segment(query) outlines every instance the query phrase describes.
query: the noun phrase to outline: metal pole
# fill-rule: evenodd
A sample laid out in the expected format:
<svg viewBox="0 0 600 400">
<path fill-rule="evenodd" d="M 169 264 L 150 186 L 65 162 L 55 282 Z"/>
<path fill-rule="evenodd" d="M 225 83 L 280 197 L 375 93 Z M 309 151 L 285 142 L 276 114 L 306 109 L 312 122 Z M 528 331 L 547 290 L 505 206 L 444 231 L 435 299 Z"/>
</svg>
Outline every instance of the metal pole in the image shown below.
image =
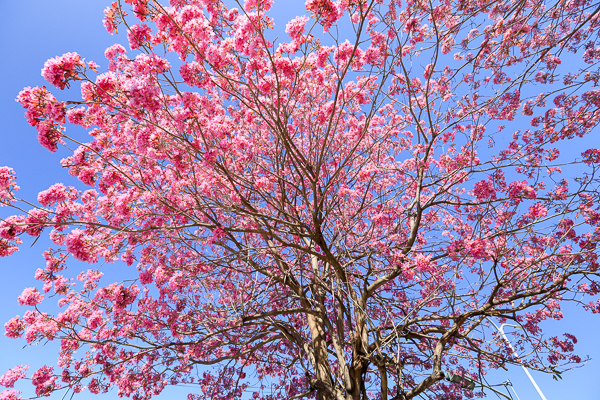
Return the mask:
<svg viewBox="0 0 600 400">
<path fill-rule="evenodd" d="M 483 386 L 481 387 L 485 387 L 491 390 L 496 393 L 496 394 L 501 396 L 507 399 L 512 400 L 513 400 L 512 398 L 501 392 L 497 390 L 490 386 L 484 384 L 480 382 L 479 383 Z"/>
<path fill-rule="evenodd" d="M 520 399 L 510 380 L 508 380 L 505 382 L 505 386 L 510 386 L 510 387 L 515 395 L 517 399 L 517 400 L 521 400 Z M 510 390 L 507 389 L 509 393 L 510 393 Z"/>
<path fill-rule="evenodd" d="M 522 329 L 520 326 L 516 325 L 507 324 L 503 324 L 499 327 L 490 319 L 488 317 L 488 321 L 490 321 L 502 336 L 512 351 L 514 356 L 517 358 L 519 357 L 515 350 L 506 336 L 503 330 L 504 326 L 508 326 L 513 327 L 517 329 Z M 547 400 L 543 393 L 527 369 L 523 364 L 520 364 L 523 369 L 539 395 L 543 400 Z"/>
</svg>

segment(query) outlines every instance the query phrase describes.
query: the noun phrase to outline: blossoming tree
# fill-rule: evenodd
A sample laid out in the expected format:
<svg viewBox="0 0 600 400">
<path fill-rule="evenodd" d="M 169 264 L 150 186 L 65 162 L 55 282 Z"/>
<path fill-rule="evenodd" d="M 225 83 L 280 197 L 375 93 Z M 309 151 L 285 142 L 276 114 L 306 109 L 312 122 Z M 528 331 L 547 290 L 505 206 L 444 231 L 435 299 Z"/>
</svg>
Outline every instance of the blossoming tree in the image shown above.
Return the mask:
<svg viewBox="0 0 600 400">
<path fill-rule="evenodd" d="M 61 164 L 82 183 L 79 188 L 56 184 L 39 194 L 36 206 L 18 199 L 14 171 L 0 168 L 0 202 L 20 211 L 1 220 L 0 256 L 16 251 L 23 235 L 48 235 L 55 245 L 43 253 L 47 263 L 35 273 L 40 286 L 27 288 L 17 300 L 29 310 L 5 323 L 6 335 L 29 342 L 60 340 L 58 370 L 48 364 L 30 375 L 38 396 L 45 396 L 63 387 L 100 394 L 116 386 L 120 395 L 146 400 L 172 384 L 198 385 L 189 398 L 238 399 L 258 385 L 253 398 L 383 399 L 472 397 L 473 391 L 443 380 L 445 370 L 481 381 L 488 370 L 515 364 L 552 373 L 582 361 L 573 351 L 574 336 L 544 337 L 539 323 L 548 318 L 561 319 L 561 303 L 574 300 L 593 312 L 600 312 L 597 247 L 600 221 L 598 183 L 600 152 L 579 139 L 593 132 L 599 120 L 600 5 L 591 1 L 455 0 L 425 1 L 307 0 L 305 14 L 286 24 L 286 39 L 274 39 L 270 0 L 249 0 L 233 9 L 219 0 L 170 0 L 170 5 L 148 0 L 121 0 L 106 8 L 106 30 L 126 29 L 130 50 L 116 44 L 106 50 L 107 70 L 73 52 L 47 61 L 41 74 L 58 89 L 81 85 L 81 100 L 58 101 L 46 87 L 26 88 L 17 96 L 42 145 L 53 153 L 61 144 L 77 147 Z M 516 334 L 518 359 L 491 325 L 492 320 L 522 325 Z M 2 375 L 2 399 L 16 399 L 15 381 L 28 375 L 23 365 Z M 106 282 L 99 261 L 121 265 L 133 278 L 122 282 Z M 91 141 L 81 144 L 62 126 L 68 122 L 88 129 Z M 43 305 L 58 299 L 59 313 L 47 313 Z M 75 272 L 71 259 L 90 264 L 89 269 Z"/>
</svg>

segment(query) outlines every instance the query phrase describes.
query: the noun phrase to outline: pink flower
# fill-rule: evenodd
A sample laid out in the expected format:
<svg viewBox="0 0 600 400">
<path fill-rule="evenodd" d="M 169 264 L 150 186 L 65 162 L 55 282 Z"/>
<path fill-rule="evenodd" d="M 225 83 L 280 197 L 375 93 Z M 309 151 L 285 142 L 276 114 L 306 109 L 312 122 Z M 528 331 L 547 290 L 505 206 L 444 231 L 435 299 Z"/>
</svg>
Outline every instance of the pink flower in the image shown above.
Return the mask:
<svg viewBox="0 0 600 400">
<path fill-rule="evenodd" d="M 414 258 L 416 270 L 420 272 L 424 272 L 429 270 L 432 266 L 436 266 L 434 265 L 436 264 L 431 262 L 432 255 L 431 254 L 427 255 L 424 255 L 420 253 Z"/>
<path fill-rule="evenodd" d="M 153 277 L 152 272 L 146 269 L 146 270 L 141 271 L 139 275 L 140 279 L 140 282 L 145 285 L 153 282 Z"/>
<path fill-rule="evenodd" d="M 109 61 L 108 69 L 111 71 L 115 71 L 117 68 L 117 63 L 121 57 L 126 58 L 126 56 L 121 56 L 127 51 L 122 45 L 118 44 L 114 44 L 105 50 L 104 56 L 111 61 Z"/>
<path fill-rule="evenodd" d="M 429 79 L 434 71 L 434 65 L 435 64 L 431 63 L 427 65 L 423 74 L 423 76 L 425 79 Z"/>
<path fill-rule="evenodd" d="M 295 40 L 301 37 L 305 30 L 305 26 L 309 18 L 303 17 L 297 17 L 287 23 L 285 32 L 294 40 Z"/>
<path fill-rule="evenodd" d="M 200 74 L 201 70 L 201 66 L 196 62 L 189 62 L 183 64 L 180 68 L 180 74 L 185 83 L 191 86 L 199 86 L 201 82 L 198 78 Z"/>
<path fill-rule="evenodd" d="M 274 63 L 277 71 L 285 76 L 289 78 L 293 78 L 295 74 L 295 70 L 292 62 L 289 58 L 285 57 L 277 56 L 274 59 Z"/>
<path fill-rule="evenodd" d="M 53 367 L 44 366 L 36 371 L 31 378 L 33 383 L 36 387 L 36 395 L 41 396 L 48 396 L 56 387 L 56 381 L 57 377 L 53 375 Z"/>
<path fill-rule="evenodd" d="M 482 181 L 476 183 L 474 186 L 473 194 L 477 197 L 478 201 L 492 200 L 496 200 L 496 192 L 494 186 L 492 182 L 482 180 Z"/>
<path fill-rule="evenodd" d="M 583 162 L 588 165 L 590 165 L 596 163 L 600 163 L 600 149 L 589 149 L 582 153 L 584 160 Z"/>
<path fill-rule="evenodd" d="M 98 310 L 88 317 L 87 324 L 90 329 L 95 329 L 99 326 L 102 325 L 103 321 L 102 315 Z"/>
<path fill-rule="evenodd" d="M 83 183 L 89 186 L 94 186 L 95 182 L 95 172 L 93 169 L 89 168 L 83 168 L 77 175 L 78 179 Z"/>
<path fill-rule="evenodd" d="M 12 168 L 6 167 L 0 167 L 0 206 L 14 202 L 14 197 L 12 193 L 19 188 L 16 184 L 16 176 Z"/>
<path fill-rule="evenodd" d="M 107 7 L 104 11 L 105 17 L 103 21 L 104 26 L 110 34 L 117 33 L 117 27 L 119 23 L 118 19 L 119 15 L 118 13 L 119 7 L 117 2 L 113 2 L 110 7 Z"/>
<path fill-rule="evenodd" d="M 17 400 L 21 399 L 21 397 L 17 395 L 22 392 L 19 391 L 11 390 L 5 390 L 1 392 L 0 393 L 0 400 Z"/>
<path fill-rule="evenodd" d="M 127 288 L 122 285 L 112 285 L 104 289 L 105 297 L 113 302 L 115 310 L 121 310 L 134 302 L 137 296 L 139 291 L 135 288 Z"/>
<path fill-rule="evenodd" d="M 64 278 L 65 277 L 60 275 L 54 280 L 54 284 L 55 292 L 58 293 L 63 293 L 63 294 L 67 292 L 69 286 L 70 286 L 74 285 L 68 281 L 68 280 Z"/>
<path fill-rule="evenodd" d="M 40 144 L 45 148 L 51 152 L 56 152 L 58 147 L 57 145 L 60 141 L 61 134 L 58 127 L 54 124 L 46 120 L 37 124 L 38 135 L 37 137 Z"/>
<path fill-rule="evenodd" d="M 404 30 L 406 32 L 412 32 L 417 30 L 421 21 L 420 22 L 420 18 L 414 17 L 413 18 L 409 18 L 406 23 Z"/>
<path fill-rule="evenodd" d="M 4 374 L 0 378 L 0 385 L 5 387 L 10 388 L 14 387 L 14 383 L 18 380 L 23 378 L 26 376 L 26 372 L 30 365 L 21 366 L 23 365 L 19 365 L 9 370 Z"/>
<path fill-rule="evenodd" d="M 99 280 L 100 280 L 104 274 L 96 270 L 88 269 L 86 273 L 82 272 L 77 278 L 79 281 L 84 282 L 84 288 L 89 291 L 95 289 L 98 285 Z"/>
<path fill-rule="evenodd" d="M 323 26 L 325 31 L 328 31 L 331 26 L 337 21 L 339 17 L 337 8 L 335 4 L 332 0 L 307 0 L 305 4 L 306 4 L 306 9 L 318 18 Z"/>
<path fill-rule="evenodd" d="M 65 111 L 64 104 L 57 101 L 55 97 L 48 92 L 45 87 L 40 88 L 38 87 L 33 88 L 27 87 L 18 94 L 16 101 L 20 103 L 22 107 L 27 109 L 25 115 L 28 122 L 31 126 L 37 126 L 40 133 L 39 124 L 43 123 L 47 124 L 43 129 L 55 128 L 56 125 L 61 124 L 65 122 Z"/>
<path fill-rule="evenodd" d="M 3 257 L 8 256 L 12 254 L 18 250 L 18 247 L 12 244 L 20 244 L 20 239 L 15 239 L 14 243 L 8 242 L 10 241 L 2 240 L 0 238 L 0 257 Z"/>
<path fill-rule="evenodd" d="M 37 288 L 26 288 L 18 298 L 19 305 L 23 305 L 34 306 L 38 304 L 42 301 L 44 296 L 38 292 Z"/>
<path fill-rule="evenodd" d="M 6 322 L 4 326 L 5 330 L 5 336 L 12 338 L 18 338 L 22 336 L 24 332 L 24 322 L 19 318 L 21 317 L 17 316 Z"/>
<path fill-rule="evenodd" d="M 96 262 L 97 258 L 96 254 L 91 254 L 86 243 L 84 239 L 84 234 L 80 229 L 75 229 L 67 235 L 66 242 L 66 247 L 67 251 L 71 253 L 75 258 L 81 261 L 93 263 Z"/>
<path fill-rule="evenodd" d="M 13 216 L 10 221 L 5 220 L 5 221 L 0 222 L 0 238 L 8 240 L 13 240 L 18 232 L 16 227 L 12 224 L 16 223 L 20 223 L 22 220 Z"/>
<path fill-rule="evenodd" d="M 256 10 L 267 11 L 271 9 L 273 2 L 273 0 L 245 0 L 244 3 L 244 9 L 249 12 L 256 9 Z"/>
<path fill-rule="evenodd" d="M 226 232 L 224 231 L 219 227 L 217 227 L 212 232 L 212 236 L 207 240 L 211 242 L 212 243 L 218 243 L 222 241 L 226 236 Z"/>
<path fill-rule="evenodd" d="M 68 87 L 68 80 L 77 76 L 77 67 L 85 67 L 85 64 L 78 53 L 67 53 L 59 57 L 52 58 L 46 61 L 42 70 L 42 76 L 51 84 L 61 89 Z"/>
<path fill-rule="evenodd" d="M 517 203 L 521 202 L 521 199 L 536 199 L 536 192 L 532 187 L 528 185 L 526 181 L 515 181 L 509 185 L 508 191 L 508 195 L 510 199 Z"/>
<path fill-rule="evenodd" d="M 96 88 L 90 88 L 93 94 L 93 92 L 105 102 L 110 103 L 112 99 L 111 96 L 113 96 L 115 91 L 117 88 L 117 84 L 116 79 L 113 73 L 109 72 L 98 75 L 96 79 Z"/>
<path fill-rule="evenodd" d="M 112 59 L 116 57 L 126 53 L 126 49 L 120 44 L 114 44 L 106 49 L 104 54 L 107 59 Z"/>
<path fill-rule="evenodd" d="M 69 109 L 66 113 L 67 120 L 71 123 L 76 125 L 80 125 L 86 128 L 90 126 L 85 122 L 85 109 L 81 108 L 75 108 L 73 109 Z"/>
<path fill-rule="evenodd" d="M 124 87 L 129 93 L 128 105 L 133 108 L 142 108 L 150 112 L 155 112 L 159 109 L 161 104 L 160 95 L 161 94 L 160 89 L 151 78 L 140 77 L 136 77 L 127 81 L 124 85 Z"/>
<path fill-rule="evenodd" d="M 170 69 L 170 65 L 167 59 L 162 58 L 155 54 L 141 54 L 135 57 L 134 67 L 138 75 L 156 74 L 165 72 Z"/>
<path fill-rule="evenodd" d="M 98 72 L 97 70 L 101 67 L 98 64 L 93 61 L 89 61 L 88 63 L 88 67 L 92 70 L 96 72 Z"/>
<path fill-rule="evenodd" d="M 471 240 L 465 240 L 464 242 L 465 248 L 470 254 L 473 258 L 478 259 L 482 259 L 487 260 L 493 253 L 493 249 L 489 240 L 475 239 Z"/>
<path fill-rule="evenodd" d="M 354 46 L 347 40 L 346 40 L 338 46 L 338 48 L 335 53 L 334 56 L 335 61 L 339 63 L 342 63 L 350 58 L 354 49 Z"/>
<path fill-rule="evenodd" d="M 255 185 L 256 189 L 261 190 L 272 190 L 273 185 L 269 179 L 265 177 L 260 177 L 262 178 L 257 179 L 255 183 Z"/>
<path fill-rule="evenodd" d="M 43 191 L 38 194 L 38 201 L 41 205 L 45 206 L 57 204 L 62 202 L 66 200 L 70 197 L 66 187 L 62 183 L 58 183 L 53 185 L 49 188 Z"/>
<path fill-rule="evenodd" d="M 151 38 L 151 30 L 149 26 L 145 24 L 137 24 L 132 26 L 127 35 L 130 47 L 132 50 L 138 48 L 144 44 L 144 42 L 149 42 Z"/>
<path fill-rule="evenodd" d="M 539 203 L 537 203 L 532 206 L 529 209 L 525 216 L 530 218 L 532 219 L 541 218 L 545 217 L 548 213 L 548 212 L 547 208 L 546 208 Z"/>
<path fill-rule="evenodd" d="M 41 233 L 48 222 L 48 214 L 46 211 L 39 209 L 30 210 L 27 217 L 22 220 L 25 225 L 23 228 L 26 233 L 32 236 L 37 236 Z"/>
<path fill-rule="evenodd" d="M 132 265 L 135 260 L 135 257 L 130 250 L 121 256 L 121 260 L 126 263 L 127 267 L 128 266 Z"/>
</svg>

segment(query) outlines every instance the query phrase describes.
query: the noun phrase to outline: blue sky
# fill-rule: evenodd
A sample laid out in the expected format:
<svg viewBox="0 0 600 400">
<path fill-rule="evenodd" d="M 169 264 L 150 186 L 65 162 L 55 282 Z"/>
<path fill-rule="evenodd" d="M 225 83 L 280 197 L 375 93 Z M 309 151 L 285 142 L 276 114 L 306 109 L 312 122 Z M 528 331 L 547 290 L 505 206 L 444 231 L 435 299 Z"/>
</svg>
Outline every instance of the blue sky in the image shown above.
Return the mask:
<svg viewBox="0 0 600 400">
<path fill-rule="evenodd" d="M 29 126 L 23 116 L 23 109 L 14 100 L 19 91 L 26 86 L 47 85 L 39 73 L 46 59 L 71 51 L 79 52 L 86 60 L 95 60 L 105 71 L 104 49 L 116 42 L 125 43 L 125 35 L 111 36 L 102 27 L 103 9 L 110 4 L 110 0 L 42 0 L 0 1 L 0 12 L 4 19 L 0 26 L 2 63 L 0 61 L 0 111 L 2 118 L 0 156 L 0 166 L 8 165 L 17 172 L 20 197 L 35 200 L 38 192 L 57 182 L 74 185 L 73 179 L 60 166 L 59 161 L 69 153 L 63 149 L 52 155 L 38 144 L 35 129 Z M 533 375 L 549 400 L 570 398 L 584 400 L 600 400 L 600 384 L 596 380 L 600 365 L 600 345 L 597 338 L 600 327 L 600 315 L 594 315 L 572 307 L 567 307 L 564 320 L 548 322 L 546 326 L 550 336 L 570 332 L 578 337 L 577 353 L 584 357 L 589 356 L 594 359 L 582 368 L 565 373 L 561 381 L 555 381 L 549 376 L 534 372 Z M 0 303 L 0 320 L 2 324 L 17 314 L 22 315 L 25 310 L 18 305 L 16 299 L 23 289 L 38 284 L 33 278 L 34 271 L 45 263 L 41 254 L 49 245 L 41 238 L 33 247 L 27 237 L 21 249 L 11 257 L 0 259 Z M 51 343 L 23 348 L 25 342 L 0 336 L 0 373 L 19 364 L 31 364 L 31 371 L 44 364 L 55 365 L 59 343 Z M 507 379 L 511 380 L 521 400 L 539 398 L 519 367 L 511 367 L 508 372 L 501 370 L 489 374 L 489 382 L 500 383 Z M 286 22 L 304 5 L 304 0 L 287 0 L 284 6 L 276 1 L 274 16 L 276 24 L 282 32 Z M 158 398 L 184 398 L 191 388 L 170 388 Z M 88 393 L 76 394 L 75 399 L 101 398 L 106 399 L 118 398 L 114 391 L 97 397 Z M 16 387 L 31 395 L 29 382 Z M 64 98 L 56 88 L 51 90 L 59 99 Z M 0 214 L 5 217 L 11 210 L 1 209 Z M 63 393 L 56 393 L 50 399 L 60 399 Z M 72 92 L 71 97 L 78 95 Z"/>
</svg>

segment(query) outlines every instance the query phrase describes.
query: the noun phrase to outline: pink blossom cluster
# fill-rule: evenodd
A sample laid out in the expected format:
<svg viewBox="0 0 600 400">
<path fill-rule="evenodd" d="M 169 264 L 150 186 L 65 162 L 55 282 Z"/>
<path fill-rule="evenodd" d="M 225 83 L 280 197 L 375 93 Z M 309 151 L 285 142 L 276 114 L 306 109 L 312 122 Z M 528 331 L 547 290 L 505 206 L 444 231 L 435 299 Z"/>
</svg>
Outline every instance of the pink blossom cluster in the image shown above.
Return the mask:
<svg viewBox="0 0 600 400">
<path fill-rule="evenodd" d="M 104 55 L 108 60 L 113 59 L 122 55 L 126 53 L 127 52 L 125 48 L 120 44 L 114 44 L 106 49 L 104 53 Z"/>
<path fill-rule="evenodd" d="M 404 32 L 413 32 L 417 31 L 419 27 L 421 22 L 419 17 L 412 17 L 408 19 L 407 20 L 404 27 Z"/>
<path fill-rule="evenodd" d="M 244 9 L 248 12 L 256 11 L 260 10 L 262 12 L 268 11 L 272 8 L 273 0 L 244 0 Z"/>
<path fill-rule="evenodd" d="M 18 395 L 22 392 L 14 390 L 13 390 L 4 390 L 0 392 L 0 400 L 20 400 L 21 398 L 22 397 Z"/>
<path fill-rule="evenodd" d="M 415 269 L 420 272 L 427 272 L 431 270 L 431 268 L 435 268 L 436 263 L 432 261 L 432 255 L 430 254 L 425 255 L 425 254 L 420 253 L 415 256 L 414 261 L 415 265 Z"/>
<path fill-rule="evenodd" d="M 129 96 L 127 104 L 134 109 L 141 109 L 146 110 L 149 112 L 155 112 L 161 107 L 161 92 L 154 79 L 149 77 L 136 77 L 127 81 L 124 85 L 124 89 L 128 92 Z"/>
<path fill-rule="evenodd" d="M 25 217 L 21 221 L 24 226 L 21 231 L 33 236 L 38 236 L 49 223 L 48 211 L 37 208 L 29 211 Z"/>
<path fill-rule="evenodd" d="M 519 203 L 524 199 L 534 199 L 537 197 L 535 189 L 531 186 L 525 181 L 515 181 L 509 185 L 508 190 L 508 195 L 510 199 L 514 202 Z"/>
<path fill-rule="evenodd" d="M 20 103 L 22 107 L 27 109 L 25 115 L 30 125 L 35 126 L 46 118 L 52 122 L 64 123 L 64 108 L 62 104 L 56 100 L 54 96 L 47 91 L 45 87 L 40 88 L 25 87 L 18 95 L 16 101 Z"/>
<path fill-rule="evenodd" d="M 345 65 L 347 61 L 353 53 L 354 46 L 347 40 L 339 44 L 334 54 L 334 58 L 336 62 L 342 65 Z"/>
<path fill-rule="evenodd" d="M 113 2 L 110 7 L 107 7 L 104 11 L 105 17 L 103 20 L 103 24 L 107 31 L 112 34 L 114 33 L 118 33 L 117 28 L 119 22 L 118 17 L 119 19 L 119 7 L 117 2 Z"/>
<path fill-rule="evenodd" d="M 16 176 L 13 169 L 5 166 L 6 167 L 0 167 L 0 206 L 6 205 L 12 203 L 14 200 L 14 191 L 20 189 L 16 184 Z"/>
<path fill-rule="evenodd" d="M 131 49 L 133 50 L 145 45 L 149 45 L 151 38 L 151 28 L 146 24 L 136 24 L 131 27 L 127 34 L 128 41 Z"/>
<path fill-rule="evenodd" d="M 534 205 L 530 206 L 528 211 L 527 213 L 523 215 L 523 217 L 528 219 L 529 220 L 534 220 L 536 219 L 545 217 L 548 213 L 548 209 L 545 207 L 540 203 L 535 203 Z"/>
<path fill-rule="evenodd" d="M 39 142 L 43 147 L 52 152 L 56 152 L 61 136 L 61 129 L 56 127 L 53 123 L 46 121 L 42 121 L 37 125 L 38 133 L 37 137 Z"/>
<path fill-rule="evenodd" d="M 22 336 L 24 332 L 25 326 L 22 320 L 19 316 L 15 316 L 4 324 L 5 331 L 5 335 L 10 338 L 18 338 Z"/>
<path fill-rule="evenodd" d="M 36 387 L 36 395 L 41 396 L 48 396 L 57 386 L 57 376 L 53 376 L 53 367 L 45 366 L 33 373 L 32 377 L 31 377 L 33 385 Z"/>
<path fill-rule="evenodd" d="M 296 73 L 296 69 L 293 61 L 286 57 L 280 56 L 282 55 L 277 55 L 274 59 L 274 63 L 275 69 L 277 73 L 283 75 L 281 76 L 289 79 L 293 79 Z"/>
<path fill-rule="evenodd" d="M 308 22 L 308 18 L 301 16 L 303 17 L 297 17 L 287 23 L 285 31 L 290 37 L 294 41 L 301 39 L 302 35 L 305 31 L 305 27 L 307 22 Z"/>
<path fill-rule="evenodd" d="M 488 180 L 484 180 L 477 182 L 474 186 L 473 192 L 476 197 L 478 201 L 492 200 L 496 200 L 496 191 L 494 187 L 493 183 Z"/>
<path fill-rule="evenodd" d="M 471 257 L 472 256 L 475 260 L 482 259 L 487 260 L 490 256 L 494 254 L 494 250 L 489 240 L 481 239 L 468 239 L 463 241 L 465 249 Z"/>
<path fill-rule="evenodd" d="M 132 5 L 133 7 L 133 11 L 139 19 L 143 21 L 147 18 L 150 11 L 149 6 L 150 0 L 125 0 L 125 2 Z"/>
<path fill-rule="evenodd" d="M 66 250 L 71 254 L 77 259 L 81 261 L 93 263 L 97 261 L 97 254 L 90 246 L 87 242 L 85 233 L 79 229 L 74 229 L 67 235 L 66 240 Z"/>
<path fill-rule="evenodd" d="M 95 329 L 99 326 L 103 324 L 104 320 L 102 314 L 102 313 L 97 311 L 93 313 L 89 316 L 87 320 L 87 324 L 90 328 L 91 329 Z"/>
<path fill-rule="evenodd" d="M 56 183 L 51 186 L 47 189 L 43 191 L 38 194 L 38 201 L 41 205 L 45 206 L 49 206 L 57 204 L 63 202 L 67 200 L 74 200 L 78 197 L 78 193 L 74 188 L 65 186 L 61 183 Z"/>
<path fill-rule="evenodd" d="M 60 141 L 61 135 L 61 131 L 65 129 L 59 125 L 65 122 L 65 114 L 64 105 L 56 100 L 44 87 L 40 88 L 37 87 L 33 88 L 27 87 L 18 94 L 17 101 L 25 108 L 27 108 L 26 117 L 30 125 L 35 126 L 38 131 L 38 140 L 42 146 L 54 153 L 57 149 L 57 145 Z"/>
<path fill-rule="evenodd" d="M 14 239 L 18 233 L 20 233 L 24 231 L 23 227 L 18 225 L 21 225 L 23 219 L 22 216 L 11 216 L 0 222 L 0 237 L 5 239 L 10 240 Z"/>
<path fill-rule="evenodd" d="M 19 321 L 14 321 L 15 326 L 20 323 L 24 332 L 24 337 L 27 343 L 32 343 L 42 338 L 50 339 L 54 339 L 56 334 L 59 330 L 58 324 L 56 320 L 50 318 L 48 314 L 39 312 L 35 310 L 28 310 Z M 18 331 L 10 333 L 15 333 L 20 335 Z M 18 326 L 14 327 L 18 329 Z"/>
<path fill-rule="evenodd" d="M 30 365 L 19 365 L 4 373 L 0 378 L 0 386 L 3 386 L 7 388 L 12 388 L 17 380 L 22 379 L 26 376 L 26 372 Z"/>
<path fill-rule="evenodd" d="M 86 85 L 85 88 L 87 95 L 92 99 L 100 99 L 108 104 L 113 103 L 113 101 L 116 96 L 116 92 L 119 86 L 117 80 L 116 76 L 111 72 L 107 72 L 109 73 L 104 73 L 97 76 L 96 79 L 95 85 Z M 82 85 L 82 92 L 84 89 L 84 85 Z"/>
<path fill-rule="evenodd" d="M 17 251 L 18 251 L 18 246 L 21 242 L 21 239 L 17 238 L 11 239 L 7 239 L 1 238 L 0 241 L 0 257 L 3 257 L 8 256 L 12 254 Z"/>
<path fill-rule="evenodd" d="M 89 291 L 93 290 L 98 287 L 98 282 L 104 274 L 97 270 L 88 269 L 86 273 L 82 272 L 77 278 L 79 281 L 84 282 L 84 288 Z"/>
<path fill-rule="evenodd" d="M 180 68 L 180 74 L 185 83 L 192 87 L 196 86 L 200 86 L 202 82 L 199 78 L 201 71 L 201 65 L 196 62 L 190 62 L 188 63 L 184 63 Z"/>
<path fill-rule="evenodd" d="M 66 111 L 66 117 L 68 122 L 75 125 L 79 125 L 85 128 L 89 128 L 89 124 L 86 121 L 86 110 L 80 107 L 78 108 L 72 108 Z"/>
<path fill-rule="evenodd" d="M 38 304 L 42 301 L 44 296 L 38 292 L 37 288 L 26 288 L 18 298 L 19 305 L 23 305 L 34 306 Z"/>
<path fill-rule="evenodd" d="M 69 287 L 75 285 L 72 283 L 70 283 L 70 281 L 60 274 L 59 276 L 56 276 L 56 278 L 53 283 L 54 285 L 54 291 L 59 294 L 63 294 L 67 293 Z M 49 292 L 52 287 L 52 283 L 50 282 L 46 282 L 44 286 L 44 292 Z"/>
<path fill-rule="evenodd" d="M 137 288 L 127 288 L 122 285 L 115 285 L 111 288 L 107 288 L 106 292 L 106 299 L 110 299 L 113 303 L 116 310 L 121 310 L 133 303 L 137 297 L 138 293 Z"/>
<path fill-rule="evenodd" d="M 114 44 L 106 49 L 104 55 L 109 61 L 108 67 L 109 71 L 113 72 L 117 69 L 117 65 L 121 62 L 126 62 L 127 58 L 124 54 L 126 53 L 126 49 L 122 45 L 118 44 Z"/>
<path fill-rule="evenodd" d="M 70 79 L 77 78 L 78 73 L 77 69 L 80 68 L 85 67 L 85 63 L 77 53 L 66 53 L 61 56 L 47 60 L 42 71 L 42 76 L 51 84 L 61 89 L 68 87 L 68 82 Z"/>
<path fill-rule="evenodd" d="M 137 55 L 134 61 L 134 70 L 137 75 L 144 75 L 164 73 L 170 69 L 170 63 L 165 59 L 160 57 L 154 53 L 150 54 L 144 54 Z"/>
<path fill-rule="evenodd" d="M 336 4 L 331 0 L 307 0 L 305 4 L 307 9 L 312 15 L 316 16 L 319 21 L 323 26 L 326 33 L 331 27 L 340 17 L 340 13 L 338 9 Z"/>
<path fill-rule="evenodd" d="M 582 153 L 583 161 L 585 163 L 588 165 L 600 163 L 600 149 L 589 149 Z"/>
<path fill-rule="evenodd" d="M 241 15 L 237 17 L 235 23 L 236 29 L 233 38 L 233 45 L 234 49 L 245 54 L 253 56 L 256 55 L 256 49 L 259 47 L 257 41 L 259 40 L 256 35 L 256 26 L 257 20 L 256 15 L 252 14 L 250 15 Z M 210 51 L 216 55 L 221 55 L 218 65 L 223 63 L 227 57 L 224 53 L 227 49 L 223 48 L 215 51 Z"/>
</svg>

